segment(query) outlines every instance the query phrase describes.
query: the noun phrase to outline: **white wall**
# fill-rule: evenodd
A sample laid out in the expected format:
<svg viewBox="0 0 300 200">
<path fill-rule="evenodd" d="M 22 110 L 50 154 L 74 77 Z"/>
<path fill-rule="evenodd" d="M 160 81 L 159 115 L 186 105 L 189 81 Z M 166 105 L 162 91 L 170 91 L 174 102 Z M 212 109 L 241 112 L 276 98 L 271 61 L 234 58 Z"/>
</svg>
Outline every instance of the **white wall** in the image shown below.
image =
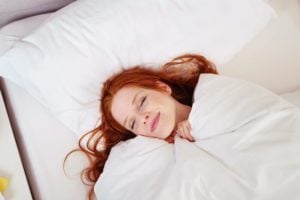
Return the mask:
<svg viewBox="0 0 300 200">
<path fill-rule="evenodd" d="M 255 82 L 277 93 L 287 92 L 300 89 L 300 0 L 270 0 L 268 1 L 277 12 L 278 16 L 270 22 L 264 30 L 260 33 L 229 62 L 219 68 L 220 73 L 231 76 L 238 77 Z"/>
</svg>

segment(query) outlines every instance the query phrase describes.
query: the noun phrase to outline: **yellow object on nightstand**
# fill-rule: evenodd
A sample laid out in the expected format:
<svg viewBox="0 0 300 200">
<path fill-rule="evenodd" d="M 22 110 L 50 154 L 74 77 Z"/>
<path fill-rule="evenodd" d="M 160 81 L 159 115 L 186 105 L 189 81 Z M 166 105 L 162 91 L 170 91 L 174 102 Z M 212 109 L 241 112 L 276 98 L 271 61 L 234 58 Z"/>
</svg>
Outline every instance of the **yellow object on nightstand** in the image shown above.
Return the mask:
<svg viewBox="0 0 300 200">
<path fill-rule="evenodd" d="M 4 191 L 7 187 L 8 185 L 8 180 L 6 178 L 0 177 L 0 193 Z"/>
</svg>

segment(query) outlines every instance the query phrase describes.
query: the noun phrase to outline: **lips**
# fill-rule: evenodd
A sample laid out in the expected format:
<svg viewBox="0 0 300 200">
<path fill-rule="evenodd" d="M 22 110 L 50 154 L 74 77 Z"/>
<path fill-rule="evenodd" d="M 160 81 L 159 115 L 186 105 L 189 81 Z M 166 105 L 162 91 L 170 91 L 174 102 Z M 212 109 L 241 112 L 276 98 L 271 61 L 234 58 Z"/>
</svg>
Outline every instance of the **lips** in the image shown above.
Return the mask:
<svg viewBox="0 0 300 200">
<path fill-rule="evenodd" d="M 157 128 L 160 118 L 160 112 L 159 112 L 154 119 L 151 124 L 151 132 L 152 132 Z"/>
</svg>

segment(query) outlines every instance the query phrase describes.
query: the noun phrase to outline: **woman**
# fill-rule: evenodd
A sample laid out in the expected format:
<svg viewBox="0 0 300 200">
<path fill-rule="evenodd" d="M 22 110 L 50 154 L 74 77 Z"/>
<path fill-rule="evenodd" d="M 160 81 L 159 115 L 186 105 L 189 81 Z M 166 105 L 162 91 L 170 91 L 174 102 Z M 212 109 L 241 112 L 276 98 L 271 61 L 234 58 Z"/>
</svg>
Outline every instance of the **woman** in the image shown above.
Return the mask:
<svg viewBox="0 0 300 200">
<path fill-rule="evenodd" d="M 211 73 L 218 74 L 214 65 L 202 56 L 189 54 L 178 57 L 167 63 L 158 71 L 137 67 L 122 71 L 107 80 L 104 84 L 101 95 L 101 124 L 96 128 L 82 137 L 79 142 L 79 150 L 85 153 L 89 158 L 90 162 L 90 166 L 84 170 L 82 174 L 85 179 L 94 185 L 100 176 L 103 170 L 106 161 L 112 148 L 121 141 L 127 140 L 139 135 L 163 139 L 170 143 L 176 133 L 183 138 L 193 142 L 193 138 L 190 133 L 191 128 L 187 120 L 188 116 L 190 112 L 193 99 L 193 92 L 201 73 Z M 93 186 L 89 194 L 89 199 L 92 199 L 93 193 Z M 89 138 L 86 144 L 82 141 L 85 137 Z M 101 148 L 98 147 L 101 143 Z"/>
</svg>

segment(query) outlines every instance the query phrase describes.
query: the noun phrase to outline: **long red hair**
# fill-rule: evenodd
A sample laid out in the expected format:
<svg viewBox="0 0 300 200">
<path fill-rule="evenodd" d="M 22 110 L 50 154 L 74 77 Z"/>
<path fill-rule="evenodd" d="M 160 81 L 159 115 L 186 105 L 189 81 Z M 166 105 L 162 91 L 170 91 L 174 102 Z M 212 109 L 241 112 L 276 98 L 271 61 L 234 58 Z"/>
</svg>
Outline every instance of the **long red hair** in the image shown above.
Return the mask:
<svg viewBox="0 0 300 200">
<path fill-rule="evenodd" d="M 187 105 L 192 105 L 192 98 L 194 89 L 198 81 L 200 74 L 205 73 L 210 73 L 217 74 L 217 71 L 214 65 L 204 57 L 200 55 L 188 54 L 174 58 L 171 62 L 166 63 L 160 70 L 149 69 L 139 66 L 125 70 L 111 77 L 104 83 L 101 94 L 100 108 L 101 116 L 101 124 L 93 130 L 82 136 L 79 141 L 79 148 L 72 151 L 68 154 L 66 158 L 74 151 L 82 151 L 89 159 L 91 165 L 82 171 L 82 179 L 84 183 L 89 182 L 91 186 L 88 199 L 94 199 L 94 185 L 103 171 L 105 163 L 109 155 L 112 148 L 118 143 L 135 137 L 133 133 L 127 130 L 116 122 L 111 113 L 111 105 L 113 97 L 121 88 L 131 86 L 147 88 L 148 89 L 161 90 L 155 83 L 158 81 L 164 82 L 170 86 L 172 90 L 172 96 L 178 101 Z M 88 140 L 84 140 L 87 136 Z"/>
</svg>

